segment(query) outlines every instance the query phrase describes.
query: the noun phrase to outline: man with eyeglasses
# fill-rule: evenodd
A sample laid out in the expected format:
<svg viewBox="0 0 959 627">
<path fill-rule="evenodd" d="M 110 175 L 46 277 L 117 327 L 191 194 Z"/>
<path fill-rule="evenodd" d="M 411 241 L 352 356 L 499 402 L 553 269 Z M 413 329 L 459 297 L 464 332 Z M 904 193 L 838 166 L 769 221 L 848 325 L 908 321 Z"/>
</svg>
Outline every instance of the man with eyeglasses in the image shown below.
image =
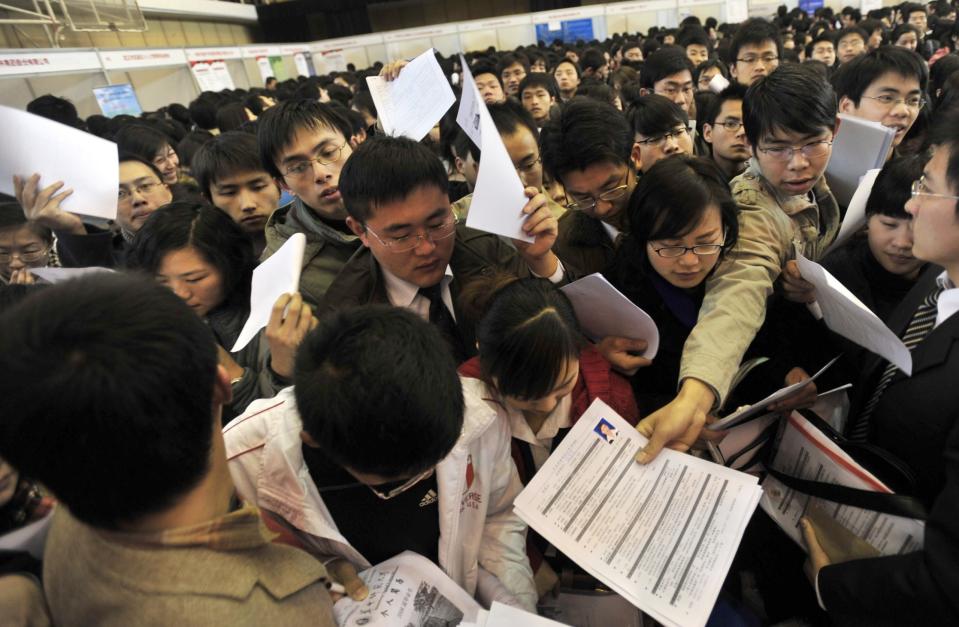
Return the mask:
<svg viewBox="0 0 959 627">
<path fill-rule="evenodd" d="M 839 65 L 841 66 L 866 53 L 868 49 L 866 44 L 870 36 L 864 30 L 856 26 L 844 28 L 837 33 L 836 38 L 836 52 Z"/>
<path fill-rule="evenodd" d="M 839 112 L 879 123 L 896 131 L 889 157 L 891 157 L 918 117 L 924 105 L 928 76 L 926 65 L 917 53 L 902 48 L 884 46 L 858 57 L 840 67 L 831 79 L 839 101 Z"/>
<path fill-rule="evenodd" d="M 346 212 L 339 190 L 340 171 L 353 150 L 352 127 L 349 121 L 329 105 L 309 100 L 289 100 L 267 110 L 258 120 L 257 141 L 262 164 L 283 190 L 291 192 L 295 197 L 293 201 L 277 209 L 268 220 L 265 228 L 266 246 L 262 258 L 266 259 L 275 252 L 295 233 L 303 233 L 307 238 L 300 284 L 300 291 L 305 301 L 315 308 L 341 269 L 360 246 L 359 240 L 346 225 Z"/>
<path fill-rule="evenodd" d="M 835 624 L 890 625 L 936 625 L 959 624 L 959 452 L 959 395 L 955 391 L 959 362 L 959 211 L 959 116 L 954 109 L 939 117 L 929 134 L 933 155 L 924 168 L 924 175 L 914 183 L 906 211 L 912 215 L 913 255 L 931 264 L 887 320 L 889 326 L 910 350 L 913 365 L 910 377 L 877 355 L 867 362 L 855 390 L 846 435 L 853 440 L 867 442 L 889 453 L 911 470 L 915 479 L 912 493 L 928 511 L 921 548 L 896 555 L 853 560 L 825 553 L 814 524 L 804 520 L 803 530 L 809 556 L 806 572 L 821 604 Z"/>
<path fill-rule="evenodd" d="M 517 102 L 509 100 L 505 103 L 488 105 L 488 110 L 524 187 L 531 187 L 543 192 L 544 186 L 542 162 L 537 140 L 538 130 L 532 116 Z M 465 220 L 471 205 L 472 192 L 452 204 L 453 211 L 458 219 Z M 547 205 L 550 211 L 557 219 L 565 213 L 565 208 L 547 196 Z M 479 162 L 480 150 L 470 142 L 469 152 L 475 155 L 474 161 Z"/>
<path fill-rule="evenodd" d="M 55 182 L 40 189 L 41 175 L 35 174 L 27 178 L 14 177 L 15 194 L 27 220 L 53 231 L 57 237 L 57 252 L 64 267 L 124 267 L 129 247 L 135 235 L 146 220 L 156 209 L 172 201 L 172 192 L 155 165 L 137 156 L 121 154 L 119 158 L 119 181 L 116 225 L 119 232 L 102 229 L 84 223 L 78 215 L 66 212 L 59 204 L 73 192 L 62 182 Z"/>
<path fill-rule="evenodd" d="M 743 100 L 747 89 L 737 83 L 732 83 L 715 97 L 709 100 L 700 115 L 702 126 L 702 139 L 709 148 L 711 157 L 723 173 L 728 182 L 746 170 L 751 155 L 743 124 Z"/>
<path fill-rule="evenodd" d="M 693 118 L 695 114 L 694 94 L 695 90 L 692 76 L 693 66 L 681 47 L 664 47 L 649 55 L 640 74 L 641 95 L 658 94 L 678 104 L 689 118 Z"/>
<path fill-rule="evenodd" d="M 772 23 L 760 18 L 751 18 L 740 25 L 733 37 L 729 52 L 731 77 L 737 82 L 747 87 L 770 73 L 778 67 L 783 54 L 783 45 L 779 31 Z"/>
<path fill-rule="evenodd" d="M 627 117 L 634 134 L 631 156 L 633 168 L 637 173 L 644 173 L 658 161 L 667 157 L 680 154 L 693 155 L 693 143 L 687 115 L 679 105 L 660 95 L 650 94 L 639 98 L 629 110 Z"/>
<path fill-rule="evenodd" d="M 227 456 L 238 493 L 283 521 L 283 525 L 306 549 L 324 561 L 330 574 L 354 600 L 364 599 L 369 591 L 356 573 L 409 549 L 435 562 L 455 582 L 485 606 L 496 600 L 534 611 L 537 597 L 526 550 L 526 526 L 512 511 L 513 500 L 523 488 L 511 457 L 509 425 L 492 414 L 479 421 L 464 417 L 464 397 L 455 364 L 438 330 L 415 314 L 396 307 L 368 306 L 330 314 L 306 337 L 298 352 L 293 386 L 272 399 L 258 401 L 224 430 Z"/>
<path fill-rule="evenodd" d="M 463 287 L 476 277 L 499 271 L 520 276 L 534 275 L 558 283 L 566 279 L 565 269 L 551 249 L 557 233 L 557 221 L 548 208 L 546 196 L 530 185 L 524 189 L 529 200 L 521 210 L 525 217 L 524 231 L 534 238 L 534 243 L 505 242 L 502 238 L 459 225 L 448 198 L 448 178 L 442 164 L 426 146 L 406 138 L 384 137 L 363 142 L 343 168 L 340 185 L 348 215 L 347 224 L 365 247 L 350 259 L 331 285 L 320 307 L 320 316 L 349 307 L 370 304 L 387 304 L 408 309 L 438 326 L 459 363 L 475 354 L 475 322 L 462 309 L 459 296 Z"/>
<path fill-rule="evenodd" d="M 745 352 L 765 319 L 768 298 L 797 251 L 817 261 L 837 236 L 840 222 L 839 208 L 823 178 L 836 126 L 836 99 L 830 86 L 813 67 L 789 63 L 748 89 L 743 104 L 744 129 L 754 157 L 750 168 L 731 182 L 733 196 L 740 208 L 738 241 L 721 267 L 706 282 L 706 294 L 696 324 L 684 346 L 677 398 L 642 421 L 638 428 L 651 442 L 636 458 L 646 464 L 667 444 L 684 449 L 694 444 L 708 415 L 724 403 Z M 791 370 L 787 383 L 801 381 L 802 369 Z"/>
</svg>

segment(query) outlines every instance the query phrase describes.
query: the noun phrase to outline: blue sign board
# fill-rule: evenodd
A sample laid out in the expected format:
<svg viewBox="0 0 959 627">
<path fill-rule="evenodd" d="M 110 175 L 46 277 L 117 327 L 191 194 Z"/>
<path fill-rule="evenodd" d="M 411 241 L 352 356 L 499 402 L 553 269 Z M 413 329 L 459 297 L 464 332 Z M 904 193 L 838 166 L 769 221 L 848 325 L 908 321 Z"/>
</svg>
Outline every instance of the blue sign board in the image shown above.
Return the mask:
<svg viewBox="0 0 959 627">
<path fill-rule="evenodd" d="M 594 39 L 593 21 L 591 18 L 568 20 L 557 23 L 553 23 L 535 24 L 536 40 L 545 42 L 548 44 L 556 39 L 560 39 L 566 43 L 573 43 L 577 40 L 589 41 Z M 561 27 L 555 30 L 551 30 L 549 26 L 556 26 L 557 24 Z"/>
</svg>

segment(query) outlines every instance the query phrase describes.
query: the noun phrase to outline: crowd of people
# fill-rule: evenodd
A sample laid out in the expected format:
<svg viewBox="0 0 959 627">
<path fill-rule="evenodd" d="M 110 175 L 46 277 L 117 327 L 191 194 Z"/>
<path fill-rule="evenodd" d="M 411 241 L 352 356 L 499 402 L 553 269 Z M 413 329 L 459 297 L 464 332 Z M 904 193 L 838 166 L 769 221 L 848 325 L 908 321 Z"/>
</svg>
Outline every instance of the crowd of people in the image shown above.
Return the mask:
<svg viewBox="0 0 959 627">
<path fill-rule="evenodd" d="M 730 25 L 688 16 L 679 26 L 585 41 L 466 53 L 469 69 L 525 190 L 524 243 L 465 227 L 483 155 L 456 122 L 456 104 L 421 141 L 384 135 L 365 77 L 398 78 L 406 60 L 210 94 L 141 115 L 80 119 L 73 104 L 52 94 L 31 101 L 27 111 L 117 142 L 119 183 L 116 221 L 93 225 L 61 205 L 83 181 L 53 181 L 43 172 L 18 172 L 0 217 L 0 539 L 49 522 L 43 552 L 13 543 L 0 550 L 0 613 L 3 625 L 333 625 L 332 603 L 344 596 L 361 601 L 369 592 L 358 572 L 407 550 L 424 555 L 485 607 L 497 600 L 535 613 L 564 592 L 617 596 L 523 523 L 512 503 L 594 399 L 602 399 L 649 439 L 635 461 L 649 464 L 665 447 L 698 455 L 724 434 L 703 429 L 718 416 L 807 378 L 838 353 L 837 366 L 770 408 L 783 415 L 813 406 L 818 390 L 852 382 L 841 440 L 865 445 L 898 463 L 927 514 L 921 551 L 849 560 L 806 518 L 799 548 L 760 509 L 754 514 L 710 620 L 712 625 L 805 624 L 932 625 L 959 624 L 959 397 L 951 393 L 959 365 L 959 37 L 955 4 L 939 0 L 869 11 L 794 10 Z M 841 113 L 895 130 L 890 151 L 868 198 L 864 228 L 834 247 L 847 208 L 832 193 L 827 172 Z M 799 254 L 823 265 L 900 337 L 913 354 L 911 375 L 831 331 L 810 312 L 817 295 L 796 264 Z M 656 321 L 659 353 L 646 359 L 647 341 L 627 336 L 587 340 L 562 285 L 598 272 Z M 299 291 L 279 297 L 267 325 L 242 350 L 230 352 L 249 315 L 252 271 L 298 232 L 306 237 Z M 111 269 L 51 285 L 34 273 L 47 267 Z M 436 56 L 458 96 L 464 82 L 460 59 Z M 623 625 L 638 612 L 623 602 Z M 738 381 L 743 363 L 760 363 Z"/>
</svg>

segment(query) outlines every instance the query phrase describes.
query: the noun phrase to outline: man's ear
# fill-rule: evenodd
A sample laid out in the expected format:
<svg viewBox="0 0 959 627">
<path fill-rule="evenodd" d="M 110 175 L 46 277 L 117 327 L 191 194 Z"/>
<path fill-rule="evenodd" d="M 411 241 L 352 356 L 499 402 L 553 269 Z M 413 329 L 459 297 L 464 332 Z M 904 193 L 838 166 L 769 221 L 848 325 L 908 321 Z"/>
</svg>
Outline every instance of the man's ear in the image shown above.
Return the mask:
<svg viewBox="0 0 959 627">
<path fill-rule="evenodd" d="M 218 365 L 214 381 L 213 398 L 214 405 L 227 405 L 231 403 L 233 399 L 232 387 L 230 381 L 231 379 L 224 366 Z"/>
<path fill-rule="evenodd" d="M 653 90 L 646 88 L 641 88 L 640 91 L 640 95 L 642 96 L 646 96 L 651 94 L 654 93 Z"/>
<path fill-rule="evenodd" d="M 363 224 L 356 220 L 351 216 L 347 216 L 346 223 L 352 232 L 360 239 L 364 246 L 369 247 L 368 238 L 368 233 Z"/>
<path fill-rule="evenodd" d="M 638 141 L 634 141 L 631 151 L 630 157 L 634 168 L 636 172 L 642 172 L 642 146 Z"/>
<path fill-rule="evenodd" d="M 312 448 L 317 449 L 321 447 L 319 445 L 311 435 L 304 430 L 300 430 L 300 438 L 303 443 Z"/>
<path fill-rule="evenodd" d="M 853 102 L 848 96 L 842 96 L 839 101 L 838 105 L 838 109 L 839 113 L 854 113 L 857 107 Z"/>
<path fill-rule="evenodd" d="M 841 120 L 837 115 L 833 129 L 833 139 L 835 139 L 836 135 L 837 134 L 841 124 Z"/>
<path fill-rule="evenodd" d="M 361 142 L 357 141 L 357 137 L 355 135 L 351 135 L 349 139 L 349 144 L 352 150 L 355 150 Z"/>
<path fill-rule="evenodd" d="M 457 156 L 454 159 L 454 167 L 457 172 L 462 175 L 464 174 L 464 170 L 465 166 L 463 159 Z"/>
<path fill-rule="evenodd" d="M 712 133 L 713 129 L 712 124 L 704 123 L 703 126 L 703 131 L 702 135 L 703 139 L 706 143 L 712 144 Z"/>
<path fill-rule="evenodd" d="M 284 179 L 282 177 L 278 178 L 274 178 L 275 183 L 277 184 L 281 191 L 285 191 L 293 193 L 292 191 L 286 183 Z"/>
<path fill-rule="evenodd" d="M 734 59 L 733 61 L 729 66 L 730 77 L 733 79 L 733 82 L 736 82 L 738 75 L 737 66 L 736 68 L 737 63 Z"/>
</svg>

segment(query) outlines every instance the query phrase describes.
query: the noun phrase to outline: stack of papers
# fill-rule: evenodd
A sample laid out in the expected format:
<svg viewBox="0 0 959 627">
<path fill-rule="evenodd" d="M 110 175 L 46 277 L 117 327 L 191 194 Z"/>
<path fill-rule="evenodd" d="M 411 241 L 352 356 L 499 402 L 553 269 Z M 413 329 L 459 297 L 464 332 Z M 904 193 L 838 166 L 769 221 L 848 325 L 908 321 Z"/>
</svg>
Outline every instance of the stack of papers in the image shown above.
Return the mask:
<svg viewBox="0 0 959 627">
<path fill-rule="evenodd" d="M 598 398 L 580 419 L 514 503 L 516 513 L 567 557 L 653 618 L 667 626 L 699 627 L 706 624 L 746 526 L 762 494 L 755 477 L 672 450 L 663 450 L 654 461 L 644 467 L 633 460 L 648 441 Z"/>
<path fill-rule="evenodd" d="M 830 250 L 837 248 L 863 228 L 866 223 L 866 205 L 881 168 L 875 168 L 867 171 L 863 176 L 849 203 L 838 234 L 831 246 Z"/>
<path fill-rule="evenodd" d="M 475 622 L 467 622 L 461 623 L 460 627 L 564 627 L 564 624 L 547 618 L 532 614 L 523 610 L 494 601 L 489 611 L 481 610 Z"/>
<path fill-rule="evenodd" d="M 868 170 L 882 167 L 890 151 L 895 135 L 895 130 L 878 123 L 847 115 L 839 114 L 840 124 L 834 140 L 832 154 L 826 169 L 827 181 L 840 206 L 848 206 L 862 178 Z"/>
<path fill-rule="evenodd" d="M 455 102 L 455 96 L 435 57 L 435 51 L 431 48 L 418 56 L 402 69 L 399 77 L 392 81 L 376 76 L 366 78 L 377 112 L 379 121 L 388 135 L 408 137 L 418 142 L 432 129 Z"/>
<path fill-rule="evenodd" d="M 653 359 L 658 352 L 659 336 L 658 330 L 652 318 L 620 292 L 599 273 L 595 273 L 565 286 L 561 289 L 571 301 L 578 321 L 584 334 L 595 342 L 611 336 L 647 341 L 647 347 L 641 357 Z"/>
<path fill-rule="evenodd" d="M 804 547 L 799 526 L 800 517 L 814 512 L 814 516 L 825 517 L 868 544 L 879 555 L 895 555 L 921 550 L 923 542 L 925 524 L 920 521 L 889 515 L 810 497 L 792 490 L 770 475 L 763 482 L 762 508 L 799 546 Z M 878 492 L 891 493 L 890 489 L 859 464 L 799 413 L 795 411 L 789 418 L 771 465 L 776 469 L 793 477 Z M 829 526 L 820 523 L 814 518 L 818 533 Z"/>
</svg>

